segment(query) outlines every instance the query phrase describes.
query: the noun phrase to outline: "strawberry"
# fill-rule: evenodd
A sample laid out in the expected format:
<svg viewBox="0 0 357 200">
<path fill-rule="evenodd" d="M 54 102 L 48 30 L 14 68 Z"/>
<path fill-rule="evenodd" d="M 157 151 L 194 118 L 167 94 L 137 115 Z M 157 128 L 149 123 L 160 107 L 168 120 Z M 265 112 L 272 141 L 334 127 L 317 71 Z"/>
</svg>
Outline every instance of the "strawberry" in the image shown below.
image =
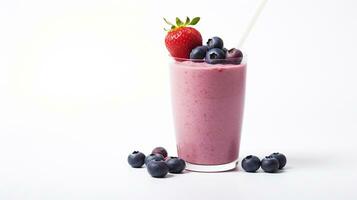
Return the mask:
<svg viewBox="0 0 357 200">
<path fill-rule="evenodd" d="M 168 32 L 165 38 L 165 45 L 172 57 L 177 58 L 181 58 L 188 59 L 191 51 L 194 48 L 202 45 L 202 37 L 199 31 L 198 31 L 194 28 L 187 26 L 197 24 L 200 19 L 199 17 L 196 17 L 191 20 L 187 17 L 186 16 L 186 20 L 184 24 L 179 18 L 176 18 L 176 25 L 173 24 L 169 22 L 164 18 L 164 19 L 167 24 L 171 25 L 171 28 Z"/>
</svg>

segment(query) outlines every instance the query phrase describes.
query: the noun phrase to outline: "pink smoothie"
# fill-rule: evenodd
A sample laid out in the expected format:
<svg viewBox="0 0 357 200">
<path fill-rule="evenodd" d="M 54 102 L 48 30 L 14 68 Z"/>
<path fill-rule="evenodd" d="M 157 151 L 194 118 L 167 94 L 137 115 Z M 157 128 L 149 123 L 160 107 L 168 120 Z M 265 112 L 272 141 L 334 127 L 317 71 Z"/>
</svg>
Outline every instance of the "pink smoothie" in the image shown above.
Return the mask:
<svg viewBox="0 0 357 200">
<path fill-rule="evenodd" d="M 196 63 L 189 61 L 180 62 L 174 61 L 171 65 L 171 84 L 173 109 L 178 155 L 189 163 L 203 165 L 218 165 L 232 162 L 238 159 L 244 102 L 245 86 L 246 68 L 246 64 L 236 65 L 229 64 L 221 65 L 223 64 L 212 65 L 204 63 Z"/>
</svg>

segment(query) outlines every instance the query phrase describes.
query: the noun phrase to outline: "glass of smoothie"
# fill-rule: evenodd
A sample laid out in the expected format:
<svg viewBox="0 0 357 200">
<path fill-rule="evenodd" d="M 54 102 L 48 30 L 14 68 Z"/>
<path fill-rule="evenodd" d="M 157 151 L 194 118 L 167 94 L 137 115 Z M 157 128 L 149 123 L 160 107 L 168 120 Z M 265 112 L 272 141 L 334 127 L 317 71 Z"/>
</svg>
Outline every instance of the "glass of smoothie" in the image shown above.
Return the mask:
<svg viewBox="0 0 357 200">
<path fill-rule="evenodd" d="M 196 29 L 192 27 L 198 23 L 201 17 L 195 17 L 191 20 L 188 16 L 183 22 L 176 16 L 176 24 L 170 22 L 164 18 L 164 21 L 171 26 L 165 37 L 165 45 L 171 56 L 172 60 L 170 64 L 171 82 L 172 104 L 178 156 L 186 161 L 186 169 L 191 171 L 212 172 L 228 171 L 236 168 L 238 159 L 239 152 L 243 113 L 245 92 L 246 68 L 246 57 L 239 48 L 232 48 L 228 49 L 222 38 L 215 36 L 209 38 L 204 45 L 201 33 Z M 241 41 L 237 47 L 241 47 Z"/>
<path fill-rule="evenodd" d="M 176 137 L 178 156 L 186 161 L 186 169 L 193 171 L 210 172 L 228 171 L 236 168 L 238 160 L 242 123 L 245 93 L 246 71 L 246 61 L 245 56 L 240 64 L 230 64 L 226 60 L 219 64 L 210 64 L 203 62 L 192 62 L 195 60 L 185 59 L 172 59 L 170 66 L 171 84 L 172 104 Z"/>
</svg>

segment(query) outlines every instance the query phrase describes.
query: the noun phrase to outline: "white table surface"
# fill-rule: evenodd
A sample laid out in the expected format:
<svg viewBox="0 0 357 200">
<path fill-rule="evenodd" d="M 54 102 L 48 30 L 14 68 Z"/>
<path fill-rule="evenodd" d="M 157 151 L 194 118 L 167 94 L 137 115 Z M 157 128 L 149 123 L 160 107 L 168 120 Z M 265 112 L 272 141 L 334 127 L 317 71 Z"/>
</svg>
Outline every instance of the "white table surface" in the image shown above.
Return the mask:
<svg viewBox="0 0 357 200">
<path fill-rule="evenodd" d="M 302 199 L 356 199 L 355 187 L 356 175 L 352 170 L 357 164 L 357 160 L 354 154 L 357 149 L 341 142 L 337 139 L 332 140 L 339 135 L 325 128 L 321 134 L 315 134 L 307 129 L 303 133 L 286 128 L 286 132 L 275 131 L 271 129 L 262 127 L 249 131 L 245 128 L 242 136 L 241 157 L 250 154 L 254 154 L 261 157 L 275 151 L 281 151 L 287 155 L 288 161 L 286 168 L 281 173 L 271 174 L 261 172 L 255 173 L 247 173 L 239 169 L 235 171 L 222 173 L 199 173 L 189 172 L 178 175 L 169 175 L 164 179 L 154 179 L 149 176 L 145 168 L 137 169 L 130 168 L 126 161 L 127 155 L 133 150 L 140 150 L 148 154 L 153 146 L 164 145 L 173 156 L 175 151 L 173 132 L 171 126 L 163 117 L 150 117 L 155 109 L 155 116 L 166 116 L 168 113 L 162 109 L 150 108 L 145 109 L 143 104 L 141 116 L 136 114 L 121 116 L 120 112 L 90 112 L 83 115 L 74 115 L 72 119 L 63 116 L 59 113 L 51 116 L 46 113 L 39 115 L 38 111 L 30 111 L 26 117 L 23 113 L 14 113 L 5 120 L 7 127 L 2 124 L 1 130 L 0 151 L 1 158 L 0 165 L 0 199 L 136 199 L 143 198 L 154 199 L 154 196 L 170 196 L 170 199 L 200 198 L 211 199 L 223 198 L 264 199 Z M 137 124 L 139 120 L 145 122 Z"/>
<path fill-rule="evenodd" d="M 234 44 L 258 1 L 237 1 L 233 6 L 224 6 L 225 11 L 220 18 L 208 11 L 216 1 L 195 2 L 183 1 L 175 6 L 167 1 L 84 1 L 80 0 L 56 2 L 40 0 L 27 1 L 0 1 L 0 200 L 18 200 L 141 199 L 261 199 L 325 199 L 337 199 L 352 200 L 357 199 L 356 187 L 357 175 L 353 170 L 357 166 L 356 123 L 357 116 L 356 41 L 356 1 L 270 1 L 244 47 L 249 56 L 248 62 L 247 89 L 240 158 L 252 153 L 261 157 L 276 151 L 286 154 L 288 162 L 285 170 L 278 174 L 256 173 L 246 173 L 241 170 L 223 173 L 186 173 L 179 175 L 170 175 L 164 179 L 152 179 L 144 169 L 131 169 L 126 162 L 127 155 L 134 149 L 149 153 L 154 146 L 165 146 L 171 155 L 175 155 L 175 141 L 171 115 L 167 52 L 163 46 L 162 16 L 198 15 L 202 17 L 199 27 L 205 39 L 216 34 L 222 36 L 228 44 Z M 232 16 L 236 16 L 232 27 L 222 22 L 222 17 L 231 25 Z M 221 1 L 226 5 L 231 1 Z"/>
</svg>

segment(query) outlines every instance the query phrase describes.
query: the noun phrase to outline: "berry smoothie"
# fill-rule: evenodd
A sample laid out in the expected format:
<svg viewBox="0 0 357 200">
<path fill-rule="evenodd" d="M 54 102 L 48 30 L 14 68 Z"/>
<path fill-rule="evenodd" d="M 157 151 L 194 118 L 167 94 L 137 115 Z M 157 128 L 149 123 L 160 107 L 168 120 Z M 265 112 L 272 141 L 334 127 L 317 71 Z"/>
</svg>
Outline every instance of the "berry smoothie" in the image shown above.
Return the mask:
<svg viewBox="0 0 357 200">
<path fill-rule="evenodd" d="M 216 64 L 214 65 L 203 62 L 181 61 L 173 61 L 170 66 L 171 76 L 171 82 L 172 100 L 178 155 L 188 163 L 199 165 L 220 165 L 234 162 L 238 159 L 244 102 L 246 71 L 246 64 Z"/>
</svg>

